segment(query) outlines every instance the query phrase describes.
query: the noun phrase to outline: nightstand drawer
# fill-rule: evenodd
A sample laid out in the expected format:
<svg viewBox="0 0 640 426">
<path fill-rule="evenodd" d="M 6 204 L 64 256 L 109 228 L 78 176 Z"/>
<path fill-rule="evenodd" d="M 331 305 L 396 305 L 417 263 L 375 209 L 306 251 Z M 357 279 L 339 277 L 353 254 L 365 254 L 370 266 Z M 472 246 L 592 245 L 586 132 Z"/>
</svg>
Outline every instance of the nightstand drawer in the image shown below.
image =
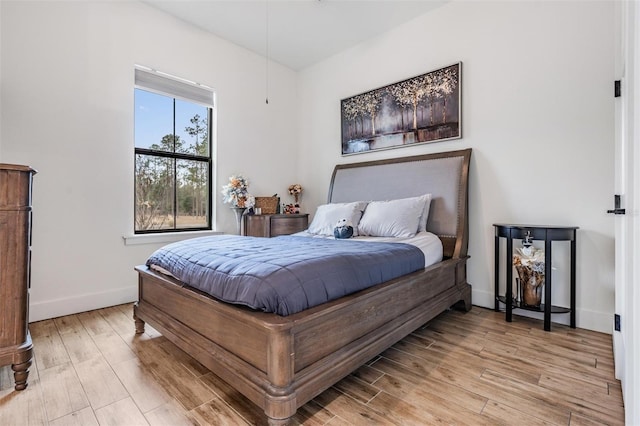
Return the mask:
<svg viewBox="0 0 640 426">
<path fill-rule="evenodd" d="M 308 226 L 308 214 L 275 214 L 273 215 L 249 215 L 244 217 L 244 231 L 243 235 L 259 237 L 272 237 L 291 234 L 305 230 Z"/>
<path fill-rule="evenodd" d="M 249 236 L 262 237 L 270 237 L 270 215 L 254 215 L 252 216 L 245 216 L 245 224 L 243 231 L 243 235 Z"/>
<path fill-rule="evenodd" d="M 271 236 L 273 237 L 281 235 L 287 235 L 299 232 L 308 228 L 308 215 L 304 215 L 283 215 L 271 218 Z"/>
</svg>

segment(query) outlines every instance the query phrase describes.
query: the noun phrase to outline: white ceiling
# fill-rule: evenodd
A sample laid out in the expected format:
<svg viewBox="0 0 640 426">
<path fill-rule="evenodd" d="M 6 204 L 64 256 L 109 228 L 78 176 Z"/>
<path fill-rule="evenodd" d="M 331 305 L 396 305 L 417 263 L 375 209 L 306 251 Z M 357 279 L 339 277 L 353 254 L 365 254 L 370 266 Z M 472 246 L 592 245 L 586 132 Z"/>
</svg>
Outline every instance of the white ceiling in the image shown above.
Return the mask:
<svg viewBox="0 0 640 426">
<path fill-rule="evenodd" d="M 176 17 L 295 70 L 300 70 L 412 19 L 444 4 L 448 0 L 204 0 L 142 0 L 148 4 Z"/>
</svg>

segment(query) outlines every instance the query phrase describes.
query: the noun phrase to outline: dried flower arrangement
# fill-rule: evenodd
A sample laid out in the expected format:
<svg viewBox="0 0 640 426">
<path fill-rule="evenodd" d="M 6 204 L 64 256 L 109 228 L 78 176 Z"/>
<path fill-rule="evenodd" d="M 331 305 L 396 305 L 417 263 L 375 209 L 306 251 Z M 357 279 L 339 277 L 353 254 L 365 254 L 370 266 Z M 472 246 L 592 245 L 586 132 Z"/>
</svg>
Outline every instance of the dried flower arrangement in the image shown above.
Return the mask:
<svg viewBox="0 0 640 426">
<path fill-rule="evenodd" d="M 521 303 L 525 306 L 539 308 L 541 303 L 542 290 L 545 280 L 545 271 L 544 250 L 534 248 L 531 243 L 527 242 L 523 248 L 518 248 L 517 253 L 513 257 L 513 263 L 520 279 L 522 288 Z"/>
<path fill-rule="evenodd" d="M 299 197 L 303 190 L 302 186 L 299 184 L 293 184 L 288 187 L 289 194 L 293 195 L 296 204 L 298 203 Z"/>
<path fill-rule="evenodd" d="M 222 187 L 223 202 L 239 208 L 252 208 L 255 204 L 255 199 L 248 191 L 249 182 L 243 175 L 233 175 L 229 177 L 229 183 Z"/>
</svg>

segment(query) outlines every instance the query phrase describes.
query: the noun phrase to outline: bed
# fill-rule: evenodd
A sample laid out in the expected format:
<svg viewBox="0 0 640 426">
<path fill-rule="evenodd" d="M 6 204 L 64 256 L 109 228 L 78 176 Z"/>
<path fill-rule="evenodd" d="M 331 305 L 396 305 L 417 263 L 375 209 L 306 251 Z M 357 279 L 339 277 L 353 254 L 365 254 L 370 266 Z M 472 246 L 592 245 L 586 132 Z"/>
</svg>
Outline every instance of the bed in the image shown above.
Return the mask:
<svg viewBox="0 0 640 426">
<path fill-rule="evenodd" d="M 442 312 L 452 307 L 471 310 L 471 289 L 466 277 L 468 234 L 468 177 L 471 149 L 393 159 L 336 165 L 331 180 L 327 203 L 344 203 L 362 200 L 384 200 L 432 194 L 426 229 L 441 239 L 443 259 L 436 264 L 328 302 L 285 316 L 263 312 L 221 301 L 176 279 L 144 266 L 135 267 L 139 275 L 139 299 L 134 308 L 136 333 L 143 333 L 146 322 L 265 411 L 269 425 L 288 425 L 298 408 L 407 335 Z"/>
</svg>

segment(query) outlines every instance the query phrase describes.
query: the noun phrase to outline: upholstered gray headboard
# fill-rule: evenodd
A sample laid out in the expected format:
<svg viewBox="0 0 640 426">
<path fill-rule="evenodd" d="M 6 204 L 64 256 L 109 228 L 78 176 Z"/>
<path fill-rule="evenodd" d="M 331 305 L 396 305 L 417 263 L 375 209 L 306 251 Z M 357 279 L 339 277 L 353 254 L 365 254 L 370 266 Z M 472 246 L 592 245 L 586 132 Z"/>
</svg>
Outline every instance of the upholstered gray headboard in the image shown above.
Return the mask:
<svg viewBox="0 0 640 426">
<path fill-rule="evenodd" d="M 468 172 L 471 153 L 471 149 L 393 159 L 337 165 L 334 170 L 329 191 L 328 202 L 373 201 L 396 199 L 421 195 L 428 193 L 432 194 L 432 201 L 426 229 L 440 237 L 444 246 L 445 257 L 457 257 L 466 256 L 468 240 L 468 194 Z"/>
</svg>

